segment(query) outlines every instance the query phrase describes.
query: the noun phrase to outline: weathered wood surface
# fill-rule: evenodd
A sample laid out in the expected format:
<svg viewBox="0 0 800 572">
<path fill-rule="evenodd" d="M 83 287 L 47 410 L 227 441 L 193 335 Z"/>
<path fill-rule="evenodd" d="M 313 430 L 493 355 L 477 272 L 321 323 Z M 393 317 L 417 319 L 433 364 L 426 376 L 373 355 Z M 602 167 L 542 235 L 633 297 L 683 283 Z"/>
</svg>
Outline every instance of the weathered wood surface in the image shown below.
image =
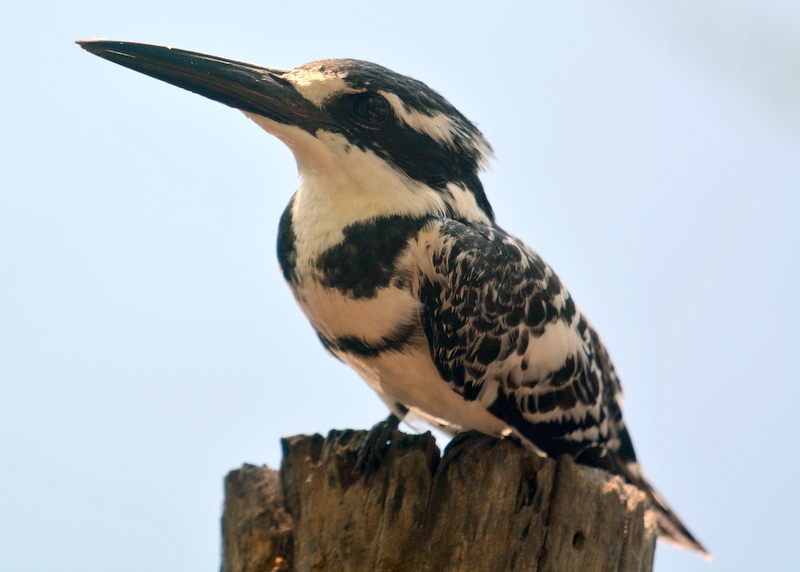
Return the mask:
<svg viewBox="0 0 800 572">
<path fill-rule="evenodd" d="M 230 472 L 225 480 L 225 504 L 222 527 L 224 563 L 223 571 L 253 571 L 289 572 L 293 546 L 293 520 L 286 511 L 278 472 L 265 467 L 245 465 L 240 469 Z"/>
<path fill-rule="evenodd" d="M 380 571 L 395 572 L 596 571 L 651 572 L 656 538 L 654 515 L 646 510 L 645 494 L 605 472 L 577 465 L 565 457 L 556 461 L 539 457 L 505 440 L 481 439 L 446 452 L 442 460 L 431 435 L 407 435 L 396 431 L 388 454 L 377 472 L 366 478 L 353 473 L 357 452 L 366 431 L 332 431 L 326 439 L 318 435 L 291 437 L 283 440 L 284 458 L 280 473 L 265 467 L 246 466 L 227 475 L 223 530 L 223 572 L 343 571 L 362 572 Z"/>
</svg>

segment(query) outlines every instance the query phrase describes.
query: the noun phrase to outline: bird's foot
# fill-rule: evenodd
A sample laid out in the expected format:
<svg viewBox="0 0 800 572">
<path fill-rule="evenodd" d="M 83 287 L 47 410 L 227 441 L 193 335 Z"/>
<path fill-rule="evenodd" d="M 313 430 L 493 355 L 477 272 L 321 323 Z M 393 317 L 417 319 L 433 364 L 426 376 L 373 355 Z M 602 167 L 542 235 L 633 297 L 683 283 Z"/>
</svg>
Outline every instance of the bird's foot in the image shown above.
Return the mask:
<svg viewBox="0 0 800 572">
<path fill-rule="evenodd" d="M 446 446 L 438 471 L 443 472 L 447 470 L 449 465 L 455 463 L 460 475 L 464 481 L 468 480 L 464 472 L 464 467 L 460 461 L 467 458 L 474 451 L 482 447 L 496 442 L 499 438 L 473 430 L 458 433 Z"/>
<path fill-rule="evenodd" d="M 389 449 L 393 431 L 399 427 L 400 420 L 397 416 L 391 413 L 386 419 L 374 425 L 368 432 L 364 440 L 359 449 L 356 464 L 353 471 L 366 477 L 376 472 L 380 466 L 385 456 Z"/>
</svg>

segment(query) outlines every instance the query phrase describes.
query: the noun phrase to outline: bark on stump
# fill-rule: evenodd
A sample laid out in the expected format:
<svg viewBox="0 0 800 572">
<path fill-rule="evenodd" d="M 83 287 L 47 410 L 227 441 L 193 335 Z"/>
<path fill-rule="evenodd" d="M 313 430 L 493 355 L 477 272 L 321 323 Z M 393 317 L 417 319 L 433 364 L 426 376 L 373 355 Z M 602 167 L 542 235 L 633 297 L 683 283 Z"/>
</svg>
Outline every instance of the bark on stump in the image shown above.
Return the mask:
<svg viewBox="0 0 800 572">
<path fill-rule="evenodd" d="M 557 460 L 539 457 L 506 440 L 480 439 L 446 452 L 441 460 L 432 435 L 407 435 L 396 431 L 386 457 L 377 472 L 366 478 L 352 473 L 357 453 L 366 431 L 332 431 L 326 439 L 319 435 L 284 438 L 281 471 L 247 465 L 228 474 L 225 483 L 226 498 L 223 519 L 223 572 L 345 571 L 360 572 L 384 571 L 397 572 L 595 571 L 651 572 L 656 540 L 655 520 L 641 491 L 604 471 L 577 465 L 565 456 Z"/>
</svg>

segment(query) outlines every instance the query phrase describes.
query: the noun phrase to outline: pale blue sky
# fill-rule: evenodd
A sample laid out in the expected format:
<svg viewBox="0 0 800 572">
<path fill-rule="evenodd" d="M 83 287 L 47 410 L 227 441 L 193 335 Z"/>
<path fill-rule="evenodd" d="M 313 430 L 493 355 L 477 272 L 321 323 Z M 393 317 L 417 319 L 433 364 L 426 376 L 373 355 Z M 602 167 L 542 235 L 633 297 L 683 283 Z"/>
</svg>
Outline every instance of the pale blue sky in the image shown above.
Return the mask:
<svg viewBox="0 0 800 572">
<path fill-rule="evenodd" d="M 788 1 L 597 2 L 155 2 L 20 2 L 4 7 L 0 27 L 3 86 L 0 96 L 0 567 L 3 572 L 217 571 L 223 476 L 244 462 L 279 466 L 279 436 L 370 426 L 387 412 L 356 375 L 325 354 L 282 281 L 273 252 L 277 221 L 298 181 L 290 151 L 234 110 L 101 60 L 72 43 L 92 36 L 164 44 L 282 68 L 332 56 L 368 59 L 429 83 L 482 128 L 498 158 L 483 179 L 500 224 L 529 243 L 554 267 L 604 338 L 626 386 L 626 417 L 649 478 L 716 557 L 713 565 L 661 544 L 656 571 L 797 570 L 797 419 L 800 223 L 800 6 Z"/>
</svg>

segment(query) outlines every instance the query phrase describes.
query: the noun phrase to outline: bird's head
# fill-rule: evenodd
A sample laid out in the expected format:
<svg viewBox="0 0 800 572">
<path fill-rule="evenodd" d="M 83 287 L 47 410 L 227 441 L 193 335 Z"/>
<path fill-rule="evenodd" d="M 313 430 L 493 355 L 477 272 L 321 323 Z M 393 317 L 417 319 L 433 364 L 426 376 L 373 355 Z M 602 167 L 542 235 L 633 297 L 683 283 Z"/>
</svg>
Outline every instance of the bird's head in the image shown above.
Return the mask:
<svg viewBox="0 0 800 572">
<path fill-rule="evenodd" d="M 368 62 L 344 59 L 316 61 L 293 69 L 270 68 L 167 47 L 117 41 L 91 40 L 78 43 L 86 50 L 111 61 L 239 109 L 267 131 L 282 140 L 294 153 L 303 183 L 300 189 L 318 200 L 356 211 L 362 217 L 396 214 L 435 214 L 488 222 L 494 217 L 477 174 L 485 166 L 492 149 L 477 128 L 446 100 L 423 83 Z"/>
</svg>

